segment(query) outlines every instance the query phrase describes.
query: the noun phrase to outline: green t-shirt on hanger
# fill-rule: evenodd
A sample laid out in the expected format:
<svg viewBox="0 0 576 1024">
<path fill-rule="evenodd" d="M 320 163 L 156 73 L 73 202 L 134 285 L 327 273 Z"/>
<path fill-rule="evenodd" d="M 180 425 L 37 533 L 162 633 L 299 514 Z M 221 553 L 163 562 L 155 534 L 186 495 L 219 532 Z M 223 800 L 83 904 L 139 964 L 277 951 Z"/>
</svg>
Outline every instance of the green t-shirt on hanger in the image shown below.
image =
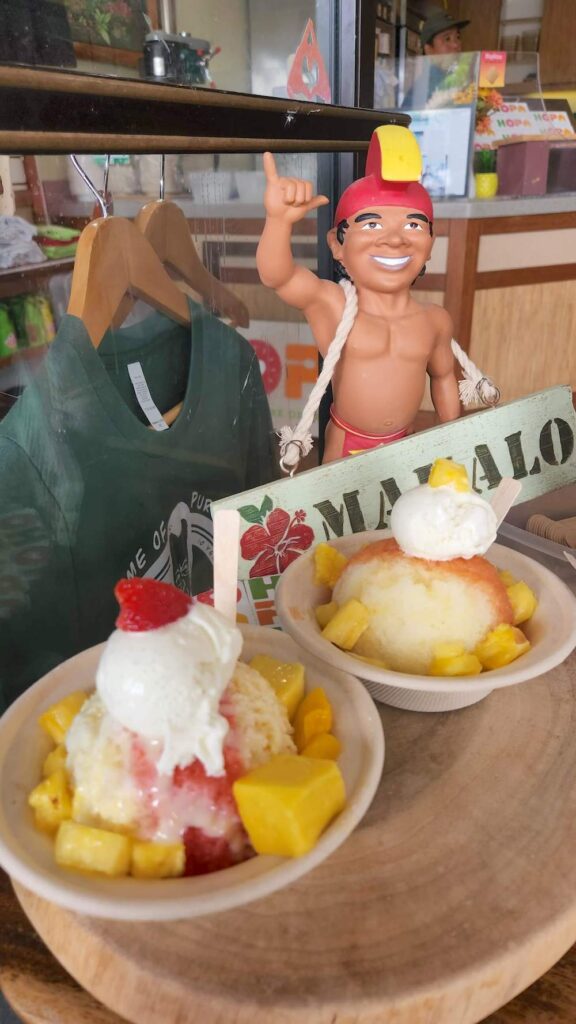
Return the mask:
<svg viewBox="0 0 576 1024">
<path fill-rule="evenodd" d="M 272 424 L 256 355 L 248 341 L 191 301 L 191 326 L 182 327 L 158 312 L 136 325 L 107 335 L 96 351 L 78 317 L 65 317 L 43 365 L 0 426 L 0 700 L 5 706 L 41 675 L 66 658 L 108 637 L 118 613 L 112 587 L 122 576 L 147 576 L 174 583 L 191 594 L 212 587 L 211 501 L 269 481 L 276 476 Z M 142 411 L 127 366 L 138 366 L 158 409 L 165 411 L 182 400 L 182 409 L 170 429 L 154 430 Z"/>
</svg>

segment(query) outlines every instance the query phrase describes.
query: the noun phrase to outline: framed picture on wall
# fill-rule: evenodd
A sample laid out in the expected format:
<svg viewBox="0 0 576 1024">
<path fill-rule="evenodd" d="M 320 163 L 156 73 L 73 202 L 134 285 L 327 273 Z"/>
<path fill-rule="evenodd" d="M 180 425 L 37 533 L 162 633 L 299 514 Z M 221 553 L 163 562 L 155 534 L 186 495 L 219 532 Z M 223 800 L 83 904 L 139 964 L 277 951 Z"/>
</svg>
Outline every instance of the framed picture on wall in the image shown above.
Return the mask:
<svg viewBox="0 0 576 1024">
<path fill-rule="evenodd" d="M 159 28 L 158 11 L 158 0 L 63 0 L 66 10 L 76 58 L 102 63 L 136 67 L 141 56 L 145 36 L 152 29 Z"/>
</svg>

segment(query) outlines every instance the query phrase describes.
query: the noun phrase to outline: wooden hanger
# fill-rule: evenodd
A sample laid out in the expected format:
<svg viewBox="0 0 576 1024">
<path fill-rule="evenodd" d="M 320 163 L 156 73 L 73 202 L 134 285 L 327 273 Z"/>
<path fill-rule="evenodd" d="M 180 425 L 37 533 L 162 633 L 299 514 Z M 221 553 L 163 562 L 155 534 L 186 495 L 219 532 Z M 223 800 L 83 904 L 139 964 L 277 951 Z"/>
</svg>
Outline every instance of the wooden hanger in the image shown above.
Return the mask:
<svg viewBox="0 0 576 1024">
<path fill-rule="evenodd" d="M 186 297 L 167 273 L 151 245 L 134 223 L 124 218 L 107 216 L 91 222 L 85 227 L 78 242 L 68 309 L 68 313 L 81 319 L 93 344 L 97 348 L 109 327 L 114 325 L 118 313 L 125 303 L 127 294 L 140 298 L 181 324 L 190 324 L 190 312 Z M 169 427 L 177 417 L 182 407 L 181 402 L 162 415 Z"/>
<path fill-rule="evenodd" d="M 69 303 L 67 312 L 81 319 L 94 346 L 98 347 L 106 331 L 112 324 L 126 293 L 143 299 L 155 308 L 182 324 L 190 324 L 190 314 L 187 299 L 170 277 L 160 262 L 152 246 L 133 223 L 125 218 L 109 216 L 90 222 L 83 231 L 78 242 Z"/>
<path fill-rule="evenodd" d="M 133 296 L 140 297 L 181 324 L 190 324 L 190 312 L 187 299 L 167 273 L 151 245 L 134 223 L 124 218 L 111 216 L 112 200 L 108 192 L 108 180 L 110 157 L 106 157 L 102 192 L 97 189 L 75 155 L 71 155 L 70 160 L 97 202 L 103 217 L 92 220 L 83 231 L 78 242 L 67 313 L 81 319 L 93 344 L 97 348 L 109 327 L 114 326 L 127 297 Z M 182 407 L 182 401 L 162 416 L 168 426 L 176 419 Z M 161 187 L 163 195 L 163 162 Z"/>
<path fill-rule="evenodd" d="M 230 320 L 233 326 L 249 326 L 249 310 L 239 298 L 208 271 L 199 258 L 184 211 L 174 202 L 162 198 L 143 205 L 133 223 L 151 245 L 160 261 L 204 299 L 212 311 Z M 119 327 L 128 315 L 134 303 L 133 298 L 128 294 L 120 304 L 113 320 L 113 326 Z M 172 424 L 182 409 L 182 401 L 162 415 L 168 425 Z"/>
<path fill-rule="evenodd" d="M 247 327 L 249 323 L 249 312 L 245 304 L 219 280 L 210 273 L 199 258 L 185 214 L 177 204 L 169 200 L 159 199 L 143 206 L 135 218 L 135 224 L 150 243 L 162 263 L 176 273 L 178 277 L 199 294 L 212 311 L 230 320 L 233 326 Z"/>
</svg>

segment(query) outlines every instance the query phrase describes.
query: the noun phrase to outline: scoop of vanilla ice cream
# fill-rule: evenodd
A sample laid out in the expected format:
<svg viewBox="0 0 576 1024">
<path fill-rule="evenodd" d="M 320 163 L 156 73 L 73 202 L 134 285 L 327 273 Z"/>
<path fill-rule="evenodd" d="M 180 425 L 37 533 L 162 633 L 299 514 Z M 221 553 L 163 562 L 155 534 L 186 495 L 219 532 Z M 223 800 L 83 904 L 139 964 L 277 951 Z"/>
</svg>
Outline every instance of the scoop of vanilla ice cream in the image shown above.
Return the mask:
<svg viewBox="0 0 576 1024">
<path fill-rule="evenodd" d="M 218 775 L 224 772 L 223 743 L 229 725 L 218 709 L 221 696 L 231 678 L 242 647 L 241 632 L 212 607 L 196 602 L 185 615 L 165 626 L 141 632 L 116 630 L 107 641 L 96 675 L 97 690 L 107 711 L 117 722 L 145 739 L 162 741 L 163 751 L 158 764 L 158 772 L 170 775 L 175 767 L 188 765 L 195 757 L 202 762 L 208 775 Z"/>
<path fill-rule="evenodd" d="M 432 487 L 426 483 L 402 494 L 394 504 L 391 515 L 391 530 L 400 548 L 409 556 L 433 560 L 447 560 L 460 557 L 466 559 L 484 553 L 496 539 L 497 525 L 497 516 L 489 503 L 472 491 L 459 491 L 449 485 Z"/>
</svg>

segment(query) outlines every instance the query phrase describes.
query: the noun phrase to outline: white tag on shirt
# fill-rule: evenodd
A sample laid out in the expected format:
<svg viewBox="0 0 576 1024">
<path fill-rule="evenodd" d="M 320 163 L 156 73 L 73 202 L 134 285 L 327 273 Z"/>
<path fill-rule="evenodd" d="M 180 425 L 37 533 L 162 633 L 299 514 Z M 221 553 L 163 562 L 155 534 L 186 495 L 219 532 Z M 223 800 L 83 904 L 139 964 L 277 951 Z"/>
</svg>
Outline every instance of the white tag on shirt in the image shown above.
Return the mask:
<svg viewBox="0 0 576 1024">
<path fill-rule="evenodd" d="M 153 428 L 158 431 L 169 429 L 168 425 L 164 420 L 153 400 L 143 373 L 141 365 L 138 361 L 127 365 L 127 367 L 138 403 L 144 414 Z"/>
</svg>

